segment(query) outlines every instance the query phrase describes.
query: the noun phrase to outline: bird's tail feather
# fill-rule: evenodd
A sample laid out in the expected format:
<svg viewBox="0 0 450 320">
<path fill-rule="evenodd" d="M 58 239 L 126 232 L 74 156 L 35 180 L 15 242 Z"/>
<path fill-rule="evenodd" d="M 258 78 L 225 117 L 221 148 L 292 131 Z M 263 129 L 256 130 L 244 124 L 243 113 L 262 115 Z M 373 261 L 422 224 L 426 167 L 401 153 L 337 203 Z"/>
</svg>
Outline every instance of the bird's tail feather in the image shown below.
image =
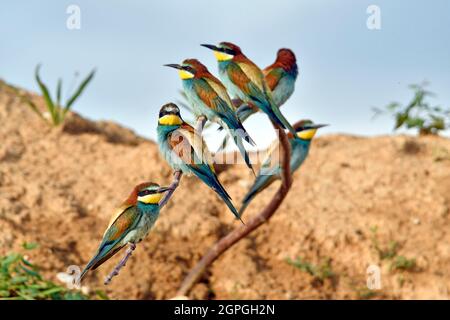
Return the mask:
<svg viewBox="0 0 450 320">
<path fill-rule="evenodd" d="M 281 122 L 280 126 L 281 125 L 283 129 L 288 129 L 294 136 L 296 135 L 296 131 L 295 130 L 289 122 L 281 112 L 279 108 L 275 106 L 272 108 L 273 113 L 279 122 Z"/>
<path fill-rule="evenodd" d="M 79 280 L 79 283 L 81 283 L 81 282 L 84 278 L 87 273 L 90 269 L 86 266 L 81 273 Z"/>
<path fill-rule="evenodd" d="M 229 141 L 230 135 L 227 134 L 223 139 L 221 144 L 217 150 L 216 153 L 223 151 L 227 146 Z"/>
<path fill-rule="evenodd" d="M 248 168 L 250 168 L 255 176 L 256 176 L 255 170 L 254 169 L 251 163 L 249 154 L 248 152 L 243 145 L 241 137 L 236 136 L 235 135 L 234 140 Z"/>
<path fill-rule="evenodd" d="M 213 188 L 220 197 L 225 203 L 233 214 L 238 219 L 244 224 L 237 210 L 233 204 L 229 195 L 222 185 L 218 180 L 216 176 L 214 176 L 214 184 L 213 182 L 214 187 Z"/>
<path fill-rule="evenodd" d="M 227 199 L 231 199 L 230 195 L 227 192 L 220 183 L 217 177 L 214 172 L 210 170 L 208 165 L 207 164 L 203 164 L 198 167 L 192 166 L 191 167 L 191 168 L 194 174 L 201 180 L 218 193 L 221 192 Z"/>
<path fill-rule="evenodd" d="M 250 203 L 258 194 L 269 186 L 273 180 L 272 176 L 259 175 L 256 179 L 252 187 L 251 188 L 247 193 L 242 201 L 242 203 L 241 207 L 239 211 L 239 216 L 242 217 L 243 213 Z"/>
<path fill-rule="evenodd" d="M 253 146 L 257 145 L 247 132 L 243 126 L 242 123 L 239 123 L 239 130 L 236 130 L 237 134 L 238 135 L 248 143 Z"/>
<path fill-rule="evenodd" d="M 79 281 L 81 282 L 89 270 L 94 270 L 97 268 L 115 254 L 124 246 L 119 246 L 115 248 L 106 248 L 106 246 L 101 246 L 98 251 L 95 255 L 88 263 L 84 269 L 81 273 Z"/>
<path fill-rule="evenodd" d="M 254 141 L 243 126 L 241 122 L 237 116 L 226 118 L 223 121 L 226 126 L 229 132 L 232 136 L 238 136 L 245 140 L 248 143 L 253 146 L 257 145 Z"/>
<path fill-rule="evenodd" d="M 286 127 L 285 125 L 273 111 L 273 110 L 269 108 L 265 110 L 263 109 L 262 109 L 268 116 L 269 118 L 281 127 L 281 128 L 286 129 Z"/>
<path fill-rule="evenodd" d="M 198 177 L 215 191 L 228 207 L 230 210 L 235 216 L 238 219 L 243 223 L 242 219 L 241 219 L 237 210 L 233 204 L 230 196 L 223 186 L 222 185 L 215 174 L 211 172 L 210 174 L 206 174 L 200 170 L 196 168 L 192 168 Z"/>
<path fill-rule="evenodd" d="M 251 115 L 256 112 L 256 111 L 247 104 L 245 104 L 241 106 L 236 110 L 236 114 L 241 122 L 243 122 Z"/>
<path fill-rule="evenodd" d="M 219 195 L 226 204 L 228 207 L 232 212 L 236 218 L 237 219 L 239 219 L 244 225 L 244 223 L 237 210 L 230 199 L 227 198 L 222 196 L 221 193 L 218 193 Z"/>
</svg>

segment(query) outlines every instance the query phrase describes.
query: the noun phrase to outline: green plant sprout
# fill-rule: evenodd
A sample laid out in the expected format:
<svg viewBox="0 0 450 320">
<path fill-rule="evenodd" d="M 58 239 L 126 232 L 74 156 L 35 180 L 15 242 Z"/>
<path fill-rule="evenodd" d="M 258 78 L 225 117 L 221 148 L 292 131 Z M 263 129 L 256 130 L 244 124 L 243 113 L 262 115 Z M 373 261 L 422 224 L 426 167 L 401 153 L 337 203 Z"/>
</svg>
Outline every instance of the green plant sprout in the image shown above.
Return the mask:
<svg viewBox="0 0 450 320">
<path fill-rule="evenodd" d="M 39 272 L 39 268 L 28 260 L 24 254 L 20 253 L 11 253 L 4 256 L 0 256 L 0 300 L 86 300 L 91 298 L 104 299 L 109 299 L 103 292 L 99 291 L 95 292 L 95 295 L 90 296 L 85 294 L 78 290 L 70 290 L 63 286 L 58 285 L 44 278 Z M 36 243 L 24 243 L 22 247 L 26 250 L 32 250 L 38 246 Z"/>
<path fill-rule="evenodd" d="M 287 258 L 286 261 L 287 263 L 300 270 L 309 274 L 321 282 L 328 278 L 333 278 L 335 275 L 333 271 L 332 272 L 331 259 L 327 258 L 322 261 L 320 265 L 316 266 L 306 261 L 303 261 L 299 256 L 294 260 Z"/>
<path fill-rule="evenodd" d="M 373 298 L 379 295 L 379 293 L 364 286 L 356 289 L 356 293 L 359 299 L 365 299 L 365 300 Z"/>
<path fill-rule="evenodd" d="M 62 78 L 58 79 L 56 90 L 56 96 L 53 100 L 47 86 L 41 79 L 39 73 L 40 65 L 37 65 L 35 71 L 35 79 L 39 87 L 45 102 L 46 110 L 50 116 L 48 117 L 43 113 L 40 110 L 32 100 L 25 96 L 21 96 L 30 108 L 44 120 L 55 127 L 63 123 L 68 111 L 69 111 L 78 98 L 79 98 L 95 75 L 96 70 L 94 68 L 79 85 L 72 95 L 69 96 L 64 104 L 62 104 Z"/>
<path fill-rule="evenodd" d="M 389 241 L 388 246 L 384 248 L 381 247 L 379 243 L 377 238 L 377 234 L 378 228 L 374 226 L 370 228 L 371 234 L 371 239 L 372 245 L 375 250 L 377 253 L 380 260 L 391 259 L 397 256 L 400 245 L 397 241 Z"/>
<path fill-rule="evenodd" d="M 390 266 L 390 270 L 393 271 L 398 270 L 411 271 L 415 269 L 416 265 L 416 261 L 414 258 L 410 259 L 407 258 L 403 256 L 396 256 L 392 262 Z"/>
<path fill-rule="evenodd" d="M 398 254 L 400 248 L 400 244 L 396 241 L 389 241 L 388 247 L 382 248 L 379 244 L 377 238 L 377 234 L 378 228 L 375 226 L 370 228 L 372 235 L 371 239 L 373 247 L 378 254 L 379 260 L 387 260 L 391 261 L 390 266 L 390 271 L 395 271 L 399 270 L 406 271 L 413 271 L 416 266 L 416 260 L 413 258 L 410 259 Z"/>
<path fill-rule="evenodd" d="M 440 131 L 444 131 L 450 127 L 450 109 L 445 109 L 440 106 L 432 106 L 426 101 L 428 97 L 436 96 L 431 92 L 426 90 L 425 88 L 428 84 L 426 81 L 421 84 L 413 84 L 408 87 L 415 93 L 409 104 L 403 105 L 397 102 L 393 102 L 382 109 L 378 108 L 372 108 L 375 117 L 386 113 L 392 115 L 395 120 L 394 132 L 395 131 L 401 128 L 414 129 L 418 130 L 419 135 L 437 135 Z"/>
</svg>

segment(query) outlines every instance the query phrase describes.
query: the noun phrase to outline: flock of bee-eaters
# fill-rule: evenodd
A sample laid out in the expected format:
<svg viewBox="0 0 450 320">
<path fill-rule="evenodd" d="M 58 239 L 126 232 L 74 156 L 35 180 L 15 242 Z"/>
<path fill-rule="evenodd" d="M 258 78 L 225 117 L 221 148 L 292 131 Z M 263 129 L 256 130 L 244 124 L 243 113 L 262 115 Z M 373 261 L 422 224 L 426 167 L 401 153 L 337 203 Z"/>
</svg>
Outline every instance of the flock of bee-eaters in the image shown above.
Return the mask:
<svg viewBox="0 0 450 320">
<path fill-rule="evenodd" d="M 254 197 L 277 179 L 281 178 L 281 166 L 279 158 L 275 159 L 274 150 L 278 150 L 278 140 L 272 144 L 256 175 L 255 181 L 243 199 L 239 212 L 235 207 L 229 195 L 220 182 L 215 172 L 213 158 L 202 136 L 202 130 L 207 121 L 216 123 L 228 133 L 221 147 L 227 146 L 228 138 L 232 138 L 248 167 L 255 173 L 243 141 L 253 146 L 255 143 L 243 126 L 243 122 L 252 114 L 261 111 L 267 115 L 272 122 L 283 129 L 287 129 L 291 150 L 290 168 L 292 173 L 298 169 L 307 157 L 311 141 L 317 130 L 325 125 L 315 124 L 309 120 L 301 120 L 293 125 L 284 117 L 279 108 L 287 101 L 294 91 L 298 70 L 295 54 L 289 49 L 280 49 L 274 63 L 262 70 L 244 54 L 238 46 L 229 42 L 221 42 L 218 46 L 206 44 L 201 45 L 212 50 L 218 62 L 220 80 L 210 73 L 205 65 L 195 59 L 186 59 L 180 64 L 167 64 L 166 66 L 177 69 L 183 85 L 184 93 L 197 119 L 196 129 L 184 121 L 176 104 L 168 103 L 160 108 L 157 130 L 157 138 L 160 152 L 175 172 L 173 181 L 168 187 L 161 187 L 157 183 L 149 182 L 138 184 L 113 216 L 94 257 L 90 260 L 81 274 L 80 281 L 89 270 L 94 270 L 128 244 L 125 256 L 106 279 L 105 284 L 110 282 L 131 255 L 137 243 L 144 239 L 158 218 L 160 209 L 164 206 L 178 185 L 182 174 L 195 175 L 216 193 L 221 198 L 236 217 L 242 221 L 242 214 Z"/>
</svg>

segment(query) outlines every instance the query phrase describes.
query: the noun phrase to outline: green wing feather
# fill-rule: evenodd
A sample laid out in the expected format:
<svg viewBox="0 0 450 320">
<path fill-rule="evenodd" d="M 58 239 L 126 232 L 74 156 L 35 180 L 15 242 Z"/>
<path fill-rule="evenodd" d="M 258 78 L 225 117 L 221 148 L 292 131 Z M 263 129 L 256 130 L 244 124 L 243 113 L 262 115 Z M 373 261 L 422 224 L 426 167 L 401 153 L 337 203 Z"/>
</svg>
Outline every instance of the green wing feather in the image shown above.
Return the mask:
<svg viewBox="0 0 450 320">
<path fill-rule="evenodd" d="M 117 218 L 107 230 L 99 247 L 95 255 L 86 266 L 81 275 L 81 279 L 85 275 L 88 270 L 94 270 L 116 253 L 126 244 L 121 243 L 121 242 L 129 232 L 137 226 L 141 217 L 138 212 L 136 206 L 128 206 Z"/>
<path fill-rule="evenodd" d="M 186 147 L 189 147 L 190 157 L 191 161 L 188 163 L 184 161 L 185 165 L 201 180 L 217 193 L 237 218 L 239 218 L 238 212 L 232 203 L 230 195 L 227 192 L 218 179 L 215 173 L 211 154 L 207 148 L 204 141 L 200 142 L 196 139 L 201 139 L 200 135 L 197 135 L 192 127 L 184 123 L 181 128 L 177 129 L 178 133 L 184 136 L 189 144 L 189 145 L 182 148 L 184 153 L 186 151 Z M 186 158 L 181 155 L 178 155 L 182 160 Z M 173 145 L 169 146 L 174 151 Z"/>
</svg>

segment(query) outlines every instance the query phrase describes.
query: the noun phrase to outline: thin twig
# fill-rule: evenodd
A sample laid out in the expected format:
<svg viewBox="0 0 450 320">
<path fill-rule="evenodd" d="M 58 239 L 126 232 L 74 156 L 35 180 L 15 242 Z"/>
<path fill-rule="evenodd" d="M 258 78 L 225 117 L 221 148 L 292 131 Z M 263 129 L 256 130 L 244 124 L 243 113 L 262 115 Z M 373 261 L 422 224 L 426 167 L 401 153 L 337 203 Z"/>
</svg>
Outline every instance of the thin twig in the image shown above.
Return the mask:
<svg viewBox="0 0 450 320">
<path fill-rule="evenodd" d="M 104 285 L 108 285 L 111 281 L 113 277 L 118 275 L 120 271 L 126 264 L 126 263 L 131 256 L 136 247 L 137 246 L 133 243 L 128 243 L 129 247 L 128 247 L 124 256 L 120 261 L 114 268 L 110 274 L 106 277 L 104 281 Z"/>
<path fill-rule="evenodd" d="M 178 291 L 176 296 L 186 296 L 190 290 L 210 265 L 227 250 L 246 236 L 270 219 L 279 207 L 289 191 L 292 184 L 292 178 L 290 170 L 290 144 L 284 130 L 276 124 L 272 123 L 276 130 L 279 138 L 282 149 L 282 158 L 281 162 L 282 170 L 282 183 L 277 192 L 267 206 L 258 215 L 254 217 L 244 225 L 237 228 L 214 244 L 203 257 L 189 273 L 185 278 L 181 286 Z"/>
<path fill-rule="evenodd" d="M 168 201 L 171 197 L 174 192 L 178 186 L 182 176 L 182 172 L 178 170 L 176 171 L 175 171 L 173 175 L 173 179 L 172 183 L 168 186 L 169 189 L 165 194 L 163 198 L 161 199 L 159 203 L 159 207 L 160 209 L 165 206 Z"/>
<path fill-rule="evenodd" d="M 202 136 L 202 132 L 207 120 L 206 116 L 205 116 L 202 115 L 197 118 L 196 131 L 196 132 L 200 137 Z"/>
</svg>

